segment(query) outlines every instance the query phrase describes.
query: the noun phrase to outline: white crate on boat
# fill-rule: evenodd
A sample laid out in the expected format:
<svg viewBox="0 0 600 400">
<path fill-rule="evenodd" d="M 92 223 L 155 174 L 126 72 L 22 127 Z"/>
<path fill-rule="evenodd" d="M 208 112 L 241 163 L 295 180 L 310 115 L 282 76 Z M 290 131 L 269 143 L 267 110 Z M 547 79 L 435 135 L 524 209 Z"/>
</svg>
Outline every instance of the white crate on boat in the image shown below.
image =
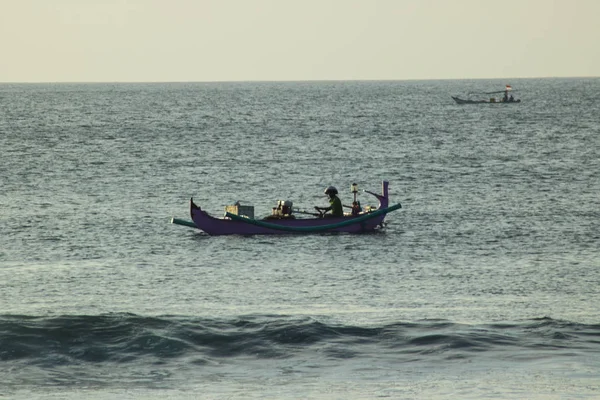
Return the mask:
<svg viewBox="0 0 600 400">
<path fill-rule="evenodd" d="M 225 212 L 240 216 L 244 216 L 249 218 L 254 219 L 254 206 L 238 205 L 230 205 L 225 207 Z"/>
</svg>

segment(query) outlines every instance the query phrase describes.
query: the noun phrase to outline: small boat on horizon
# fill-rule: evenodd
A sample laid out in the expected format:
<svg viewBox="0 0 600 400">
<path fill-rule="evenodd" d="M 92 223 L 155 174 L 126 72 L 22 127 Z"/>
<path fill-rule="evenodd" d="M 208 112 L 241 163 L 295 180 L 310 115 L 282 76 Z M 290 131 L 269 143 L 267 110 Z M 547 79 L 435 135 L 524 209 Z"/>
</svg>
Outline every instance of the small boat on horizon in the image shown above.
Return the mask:
<svg viewBox="0 0 600 400">
<path fill-rule="evenodd" d="M 514 104 L 522 102 L 520 99 L 515 99 L 513 95 L 508 93 L 513 90 L 511 85 L 506 85 L 504 90 L 498 91 L 487 92 L 477 93 L 473 93 L 469 94 L 470 98 L 465 99 L 455 96 L 451 96 L 454 101 L 458 104 L 480 104 L 484 103 L 493 104 Z M 499 93 L 504 93 L 504 96 L 500 98 L 492 97 L 480 98 L 484 95 L 498 94 Z"/>
<path fill-rule="evenodd" d="M 193 222 L 172 218 L 172 223 L 199 229 L 210 235 L 237 235 L 323 233 L 339 232 L 350 233 L 359 233 L 372 232 L 381 228 L 387 213 L 400 209 L 402 204 L 389 205 L 389 181 L 382 181 L 382 194 L 377 194 L 367 190 L 363 191 L 376 197 L 379 202 L 378 207 L 367 207 L 361 208 L 356 197 L 358 191 L 356 183 L 351 185 L 354 196 L 353 206 L 358 204 L 359 208 L 348 206 L 344 207 L 353 208 L 351 212 L 338 217 L 325 216 L 320 212 L 316 214 L 294 209 L 292 201 L 279 201 L 278 206 L 273 208 L 271 216 L 260 219 L 254 219 L 254 206 L 243 206 L 237 203 L 231 206 L 225 206 L 225 217 L 217 218 L 210 215 L 190 199 L 190 214 Z M 313 217 L 296 217 L 296 214 L 305 215 L 310 215 Z"/>
</svg>

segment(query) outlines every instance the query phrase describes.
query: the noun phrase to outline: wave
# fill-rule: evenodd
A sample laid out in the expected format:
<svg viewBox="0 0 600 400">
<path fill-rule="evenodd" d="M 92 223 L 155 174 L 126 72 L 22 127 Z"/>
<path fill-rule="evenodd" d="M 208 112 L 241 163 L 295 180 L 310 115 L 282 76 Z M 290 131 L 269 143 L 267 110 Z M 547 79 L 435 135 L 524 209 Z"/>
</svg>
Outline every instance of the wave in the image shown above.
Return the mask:
<svg viewBox="0 0 600 400">
<path fill-rule="evenodd" d="M 528 357 L 544 356 L 547 351 L 597 352 L 600 341 L 600 326 L 543 318 L 511 322 L 496 322 L 488 324 L 470 325 L 437 320 L 397 323 L 368 327 L 324 323 L 315 319 L 283 316 L 247 316 L 231 319 L 216 319 L 172 316 L 148 317 L 131 314 L 106 314 L 95 316 L 70 316 L 44 317 L 9 315 L 0 316 L 0 363 L 20 361 L 29 365 L 81 363 L 131 362 L 153 358 L 165 361 L 187 357 L 205 360 L 239 357 L 250 357 L 258 359 L 287 358 L 306 352 L 317 351 L 331 358 L 344 359 L 376 354 L 408 360 L 417 360 L 431 357 L 448 359 L 503 352 L 517 358 L 525 349 Z"/>
</svg>

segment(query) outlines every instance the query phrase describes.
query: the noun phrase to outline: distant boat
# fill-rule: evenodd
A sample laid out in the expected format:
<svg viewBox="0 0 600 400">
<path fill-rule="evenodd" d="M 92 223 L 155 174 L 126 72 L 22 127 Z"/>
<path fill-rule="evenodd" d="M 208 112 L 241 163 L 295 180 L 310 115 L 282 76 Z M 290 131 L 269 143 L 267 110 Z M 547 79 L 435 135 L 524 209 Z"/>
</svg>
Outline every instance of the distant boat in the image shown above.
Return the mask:
<svg viewBox="0 0 600 400">
<path fill-rule="evenodd" d="M 489 92 L 475 93 L 471 94 L 469 98 L 466 99 L 455 96 L 451 96 L 454 101 L 458 104 L 480 104 L 484 103 L 495 104 L 513 104 L 522 102 L 520 99 L 515 99 L 512 93 L 509 97 L 509 92 L 512 91 L 512 87 L 510 85 L 506 85 L 504 90 L 498 91 Z M 504 96 L 500 98 L 492 97 L 480 98 L 484 95 L 500 94 L 498 93 L 504 93 Z"/>
</svg>

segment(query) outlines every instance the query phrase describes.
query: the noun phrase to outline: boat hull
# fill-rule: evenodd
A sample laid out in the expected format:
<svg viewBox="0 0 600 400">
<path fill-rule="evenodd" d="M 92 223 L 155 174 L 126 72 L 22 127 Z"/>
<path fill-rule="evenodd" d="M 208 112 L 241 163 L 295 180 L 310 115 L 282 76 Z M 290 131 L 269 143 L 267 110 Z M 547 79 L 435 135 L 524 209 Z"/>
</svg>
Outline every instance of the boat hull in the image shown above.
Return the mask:
<svg viewBox="0 0 600 400">
<path fill-rule="evenodd" d="M 251 223 L 225 218 L 216 218 L 211 216 L 207 213 L 191 202 L 192 209 L 191 214 L 192 220 L 197 227 L 210 235 L 235 235 L 283 234 L 329 232 L 361 233 L 376 230 L 381 224 L 385 218 L 385 214 L 380 215 L 369 219 L 346 225 L 335 227 L 342 223 L 352 221 L 358 219 L 358 216 L 339 217 L 330 217 L 314 219 L 292 219 L 270 220 L 267 223 L 278 228 L 256 225 Z M 308 228 L 306 229 L 296 229 L 294 228 Z"/>
<path fill-rule="evenodd" d="M 520 99 L 512 101 L 497 101 L 481 100 L 477 100 L 463 99 L 453 96 L 451 96 L 454 101 L 458 104 L 480 104 L 484 103 L 491 104 L 511 104 L 520 103 L 521 101 Z"/>
</svg>

